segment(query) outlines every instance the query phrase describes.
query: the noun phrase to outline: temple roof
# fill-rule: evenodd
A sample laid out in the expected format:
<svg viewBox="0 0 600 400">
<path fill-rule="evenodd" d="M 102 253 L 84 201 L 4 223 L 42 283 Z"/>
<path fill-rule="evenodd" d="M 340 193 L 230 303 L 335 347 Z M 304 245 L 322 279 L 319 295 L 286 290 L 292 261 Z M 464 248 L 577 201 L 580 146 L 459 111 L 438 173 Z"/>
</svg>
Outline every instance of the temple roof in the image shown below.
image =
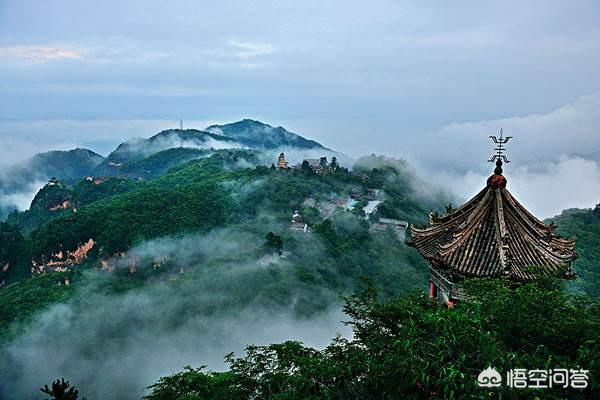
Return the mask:
<svg viewBox="0 0 600 400">
<path fill-rule="evenodd" d="M 570 266 L 576 255 L 574 250 L 575 238 L 561 238 L 555 234 L 556 224 L 547 225 L 535 217 L 506 190 L 507 181 L 502 172 L 500 160 L 495 172 L 487 181 L 487 186 L 468 202 L 455 210 L 448 208 L 446 215 L 430 214 L 430 225 L 422 228 L 411 226 L 412 244 L 430 262 L 433 267 L 451 275 L 484 277 L 505 276 L 518 281 L 529 281 L 540 275 L 550 276 L 562 273 L 571 273 Z M 529 267 L 536 267 L 534 273 Z"/>
</svg>

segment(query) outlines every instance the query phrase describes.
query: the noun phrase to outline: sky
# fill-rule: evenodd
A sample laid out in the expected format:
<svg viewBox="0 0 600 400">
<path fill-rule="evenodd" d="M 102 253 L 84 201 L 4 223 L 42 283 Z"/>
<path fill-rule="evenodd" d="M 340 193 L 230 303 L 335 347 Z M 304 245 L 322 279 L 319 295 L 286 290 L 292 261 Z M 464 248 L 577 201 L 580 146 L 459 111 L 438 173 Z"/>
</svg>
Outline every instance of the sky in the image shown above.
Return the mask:
<svg viewBox="0 0 600 400">
<path fill-rule="evenodd" d="M 515 190 L 531 197 L 533 210 L 547 217 L 567 207 L 590 207 L 600 201 L 600 169 L 597 161 L 600 148 L 600 4 L 595 1 L 546 2 L 528 1 L 430 3 L 415 1 L 179 1 L 62 1 L 0 0 L 0 168 L 41 150 L 85 146 L 101 152 L 133 136 L 149 136 L 182 120 L 186 127 L 203 128 L 212 123 L 251 118 L 294 131 L 354 157 L 374 152 L 407 159 L 432 180 L 448 184 L 460 195 L 473 193 L 469 188 L 494 168 L 486 163 L 493 147 L 487 138 L 502 129 L 513 138 L 509 147 L 510 168 L 504 169 Z M 561 193 L 548 200 L 557 188 Z"/>
</svg>

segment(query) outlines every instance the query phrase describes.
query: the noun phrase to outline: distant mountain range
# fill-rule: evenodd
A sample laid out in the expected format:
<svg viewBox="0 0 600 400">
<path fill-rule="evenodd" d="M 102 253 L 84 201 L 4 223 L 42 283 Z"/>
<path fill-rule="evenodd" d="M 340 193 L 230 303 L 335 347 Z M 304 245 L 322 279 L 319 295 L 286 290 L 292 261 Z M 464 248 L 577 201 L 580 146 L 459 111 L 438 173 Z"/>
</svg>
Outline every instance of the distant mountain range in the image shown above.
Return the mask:
<svg viewBox="0 0 600 400">
<path fill-rule="evenodd" d="M 243 148 L 260 151 L 266 153 L 265 162 L 273 157 L 274 152 L 289 150 L 308 158 L 316 156 L 338 154 L 315 141 L 307 139 L 280 126 L 276 127 L 251 119 L 245 119 L 234 123 L 219 125 L 211 125 L 204 130 L 190 129 L 181 130 L 175 129 L 164 130 L 149 138 L 134 138 L 122 143 L 106 157 L 87 149 L 77 149 L 66 151 L 54 151 L 38 154 L 22 164 L 13 167 L 0 176 L 0 220 L 17 205 L 12 196 L 19 193 L 30 193 L 38 189 L 40 183 L 54 177 L 70 183 L 86 176 L 118 176 L 147 179 L 160 175 L 173 166 L 210 155 L 214 150 Z"/>
<path fill-rule="evenodd" d="M 288 131 L 282 127 L 274 127 L 255 120 L 246 119 L 237 122 L 223 125 L 212 125 L 204 130 L 190 129 L 183 130 L 173 129 L 163 131 L 147 139 L 137 138 L 131 139 L 121 144 L 103 160 L 95 171 L 96 175 L 116 175 L 127 169 L 131 169 L 132 163 L 139 162 L 164 151 L 180 148 L 203 150 L 211 150 L 241 148 L 247 148 L 261 151 L 279 149 L 293 148 L 297 150 L 313 150 L 317 149 L 331 151 L 319 143 Z M 172 150 L 171 155 L 176 155 Z"/>
<path fill-rule="evenodd" d="M 173 129 L 163 131 L 147 139 L 137 138 L 131 139 L 117 147 L 107 158 L 106 162 L 119 163 L 137 161 L 164 150 L 181 147 L 205 149 L 246 148 L 261 150 L 282 149 L 286 147 L 293 147 L 299 149 L 327 149 L 319 143 L 288 131 L 282 127 L 274 127 L 255 120 L 245 119 L 237 122 L 223 125 L 212 125 L 204 130 L 190 129 L 183 130 Z"/>
</svg>

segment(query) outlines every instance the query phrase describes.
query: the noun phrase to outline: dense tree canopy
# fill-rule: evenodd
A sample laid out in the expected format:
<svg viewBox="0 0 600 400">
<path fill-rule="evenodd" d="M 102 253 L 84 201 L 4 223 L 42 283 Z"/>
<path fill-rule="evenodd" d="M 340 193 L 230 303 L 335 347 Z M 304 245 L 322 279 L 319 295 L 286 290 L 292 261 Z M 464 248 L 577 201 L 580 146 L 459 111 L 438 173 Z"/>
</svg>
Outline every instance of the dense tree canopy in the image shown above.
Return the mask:
<svg viewBox="0 0 600 400">
<path fill-rule="evenodd" d="M 323 351 L 309 348 L 297 342 L 248 347 L 245 355 L 239 358 L 230 353 L 226 358 L 230 366 L 226 372 L 214 372 L 188 367 L 184 371 L 161 379 L 151 387 L 147 400 L 208 399 L 352 399 L 498 398 L 591 399 L 600 396 L 599 381 L 600 344 L 597 333 L 600 328 L 600 307 L 598 302 L 568 294 L 560 282 L 544 281 L 512 288 L 501 281 L 484 280 L 471 283 L 472 301 L 461 303 L 454 309 L 448 309 L 431 301 L 421 293 L 394 298 L 382 303 L 376 290 L 369 286 L 362 293 L 348 298 L 345 309 L 354 330 L 353 339 L 335 338 Z M 503 372 L 513 368 L 543 369 L 548 368 L 581 368 L 590 370 L 590 384 L 586 390 L 566 389 L 514 389 L 504 386 L 492 389 L 478 388 L 476 375 L 490 365 Z"/>
<path fill-rule="evenodd" d="M 30 268 L 29 259 L 30 261 L 29 245 L 26 238 L 20 233 L 17 227 L 6 222 L 0 222 L 0 286 L 16 281 L 27 278 L 30 274 Z"/>
</svg>

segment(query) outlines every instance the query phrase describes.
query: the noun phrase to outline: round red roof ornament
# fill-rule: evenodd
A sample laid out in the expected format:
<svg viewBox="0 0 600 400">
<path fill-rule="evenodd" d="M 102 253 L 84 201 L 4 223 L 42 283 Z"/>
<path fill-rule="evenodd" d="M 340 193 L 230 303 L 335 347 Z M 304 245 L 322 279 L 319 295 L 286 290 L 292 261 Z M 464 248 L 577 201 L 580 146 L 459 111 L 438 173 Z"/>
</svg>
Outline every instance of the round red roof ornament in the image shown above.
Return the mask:
<svg viewBox="0 0 600 400">
<path fill-rule="evenodd" d="M 507 180 L 503 175 L 497 174 L 493 174 L 495 175 L 490 176 L 487 181 L 487 185 L 496 188 L 505 188 L 507 184 Z"/>
</svg>

